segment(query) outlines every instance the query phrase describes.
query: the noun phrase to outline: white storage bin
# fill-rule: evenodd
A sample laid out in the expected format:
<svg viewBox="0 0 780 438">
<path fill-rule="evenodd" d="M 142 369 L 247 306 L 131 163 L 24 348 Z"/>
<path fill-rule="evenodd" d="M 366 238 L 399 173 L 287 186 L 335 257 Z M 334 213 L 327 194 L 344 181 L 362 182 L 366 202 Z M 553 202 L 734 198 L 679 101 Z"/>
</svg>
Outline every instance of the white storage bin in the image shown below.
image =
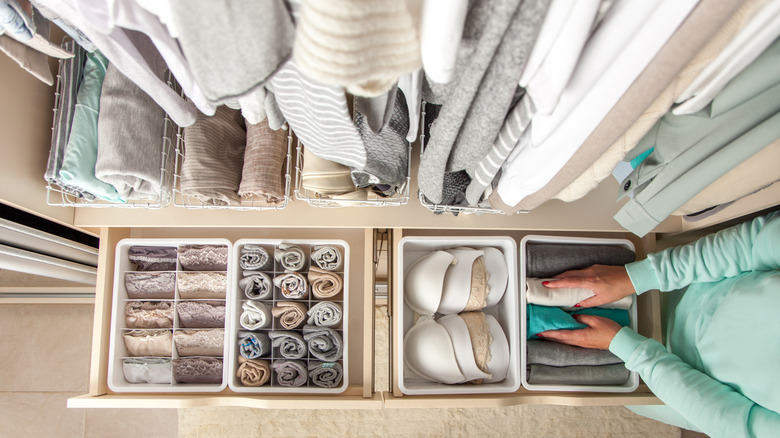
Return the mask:
<svg viewBox="0 0 780 438">
<path fill-rule="evenodd" d="M 349 266 L 350 256 L 349 245 L 344 240 L 302 240 L 262 239 L 241 239 L 234 244 L 229 279 L 229 288 L 232 292 L 229 304 L 231 317 L 228 323 L 228 352 L 226 368 L 229 375 L 227 380 L 231 391 L 244 393 L 338 394 L 346 391 L 349 380 L 348 359 L 349 291 Z M 305 261 L 303 268 L 298 272 L 307 278 L 307 295 L 300 299 L 287 299 L 282 296 L 279 289 L 275 286 L 271 297 L 266 300 L 257 300 L 266 304 L 270 310 L 278 301 L 291 301 L 305 303 L 308 310 L 320 301 L 328 301 L 340 304 L 342 308 L 342 318 L 339 324 L 331 328 L 338 332 L 342 337 L 343 355 L 336 361 L 342 365 L 342 380 L 338 387 L 326 388 L 314 385 L 308 377 L 305 385 L 300 387 L 285 387 L 278 384 L 275 371 L 271 367 L 271 379 L 265 385 L 258 387 L 244 386 L 237 374 L 239 365 L 238 332 L 247 330 L 242 327 L 239 320 L 242 313 L 242 304 L 250 300 L 238 286 L 238 281 L 243 276 L 239 261 L 243 247 L 249 244 L 261 246 L 269 253 L 269 269 L 263 269 L 259 271 L 267 274 L 272 280 L 277 275 L 282 274 L 286 271 L 273 256 L 281 243 L 299 246 L 304 251 Z M 343 290 L 332 298 L 320 299 L 313 296 L 307 274 L 311 266 L 316 266 L 311 259 L 312 248 L 324 245 L 333 246 L 340 250 L 342 257 L 341 267 L 333 271 L 343 278 Z M 279 325 L 278 318 L 274 317 L 270 326 L 253 331 L 267 333 L 273 330 L 287 330 Z M 278 348 L 272 348 L 272 355 L 258 358 L 266 360 L 270 363 L 277 359 L 283 359 L 278 353 Z M 320 360 L 308 353 L 306 357 L 299 359 L 305 363 Z M 291 330 L 301 333 L 305 323 L 298 328 Z"/>
<path fill-rule="evenodd" d="M 174 320 L 172 334 L 181 329 L 187 329 L 181 326 L 175 304 L 185 301 L 194 301 L 221 302 L 225 303 L 225 323 L 231 319 L 230 310 L 231 290 L 228 283 L 225 300 L 205 299 L 180 299 L 178 288 L 178 274 L 183 271 L 177 255 L 175 287 L 174 299 L 137 299 L 128 297 L 125 282 L 125 272 L 135 272 L 134 265 L 128 257 L 129 248 L 136 245 L 167 247 L 178 247 L 191 244 L 225 246 L 228 252 L 227 269 L 231 269 L 231 242 L 225 239 L 124 239 L 117 243 L 114 279 L 111 330 L 109 345 L 108 387 L 114 392 L 173 393 L 186 393 L 221 392 L 227 385 L 228 362 L 226 361 L 229 340 L 227 327 L 223 327 L 225 333 L 222 357 L 222 378 L 220 384 L 206 384 L 176 383 L 172 375 L 170 384 L 131 383 L 126 380 L 123 371 L 123 359 L 130 358 L 122 334 L 127 331 L 125 317 L 125 304 L 130 301 L 166 301 L 174 304 Z M 179 356 L 172 340 L 170 357 L 175 360 Z"/>
<path fill-rule="evenodd" d="M 400 341 L 400 345 L 396 368 L 401 373 L 399 377 L 399 387 L 405 395 L 513 393 L 521 387 L 521 377 L 519 356 L 520 342 L 520 320 L 518 310 L 519 306 L 517 290 L 517 246 L 515 240 L 509 237 L 409 237 L 401 238 L 398 251 L 400 269 L 396 280 L 399 287 L 400 312 L 399 319 L 402 323 L 397 327 L 395 335 Z M 484 313 L 494 316 L 503 329 L 509 342 L 510 360 L 506 378 L 500 382 L 485 384 L 464 384 L 450 385 L 434 382 L 417 377 L 405 366 L 403 342 L 405 335 L 413 324 L 415 312 L 405 303 L 404 280 L 406 272 L 417 260 L 433 251 L 453 249 L 458 247 L 495 247 L 503 253 L 507 266 L 508 277 L 507 288 L 501 300 L 497 305 L 483 309 Z"/>
<path fill-rule="evenodd" d="M 618 246 L 635 251 L 635 247 L 631 241 L 623 239 L 574 237 L 527 235 L 520 242 L 520 295 L 521 345 L 520 349 L 521 353 L 522 386 L 529 390 L 536 391 L 567 391 L 590 392 L 608 392 L 612 393 L 631 392 L 635 391 L 640 383 L 638 373 L 631 371 L 628 380 L 623 385 L 564 385 L 532 384 L 527 381 L 526 360 L 527 324 L 526 299 L 526 276 L 527 244 L 532 243 L 570 244 Z M 629 309 L 629 327 L 637 331 L 637 304 L 636 295 L 632 295 L 632 305 Z"/>
</svg>

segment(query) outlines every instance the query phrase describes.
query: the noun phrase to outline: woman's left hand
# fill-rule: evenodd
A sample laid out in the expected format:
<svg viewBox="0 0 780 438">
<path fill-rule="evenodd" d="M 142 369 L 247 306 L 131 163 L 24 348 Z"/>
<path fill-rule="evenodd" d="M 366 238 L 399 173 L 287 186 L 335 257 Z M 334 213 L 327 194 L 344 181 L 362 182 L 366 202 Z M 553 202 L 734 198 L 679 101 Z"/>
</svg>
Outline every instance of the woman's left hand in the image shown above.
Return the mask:
<svg viewBox="0 0 780 438">
<path fill-rule="evenodd" d="M 607 318 L 591 315 L 572 315 L 577 321 L 588 326 L 587 328 L 574 330 L 549 330 L 536 335 L 542 339 L 549 340 L 561 343 L 583 347 L 585 348 L 608 349 L 612 340 L 621 328 L 619 324 Z"/>
</svg>

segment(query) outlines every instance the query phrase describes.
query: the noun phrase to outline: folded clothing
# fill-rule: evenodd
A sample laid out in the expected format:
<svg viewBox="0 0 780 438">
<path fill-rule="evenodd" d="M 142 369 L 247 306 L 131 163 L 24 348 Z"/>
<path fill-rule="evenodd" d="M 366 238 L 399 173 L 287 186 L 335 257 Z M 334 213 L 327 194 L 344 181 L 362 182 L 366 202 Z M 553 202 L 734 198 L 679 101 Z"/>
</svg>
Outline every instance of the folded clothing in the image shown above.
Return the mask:
<svg viewBox="0 0 780 438">
<path fill-rule="evenodd" d="M 224 329 L 210 329 L 206 330 L 179 330 L 175 331 L 173 337 L 177 352 L 179 356 L 205 356 L 222 357 L 224 350 L 224 338 L 225 334 Z"/>
<path fill-rule="evenodd" d="M 183 328 L 224 328 L 225 324 L 225 303 L 218 301 L 207 302 L 195 301 L 181 301 L 176 304 L 177 313 L 178 313 L 180 324 Z"/>
<path fill-rule="evenodd" d="M 284 165 L 287 154 L 287 133 L 282 129 L 275 131 L 270 128 L 266 119 L 257 124 L 247 124 L 247 138 L 243 164 L 242 176 L 238 192 L 239 196 L 244 197 L 253 196 L 256 200 L 268 205 L 275 205 L 280 203 L 284 200 L 285 194 L 283 179 Z"/>
<path fill-rule="evenodd" d="M 528 383 L 534 384 L 587 385 L 622 385 L 628 381 L 630 374 L 623 363 L 618 364 L 593 366 L 566 366 L 560 367 L 537 364 L 532 364 L 528 366 Z"/>
<path fill-rule="evenodd" d="M 303 337 L 307 342 L 311 355 L 325 362 L 333 362 L 339 359 L 343 356 L 343 343 L 341 335 L 336 331 L 332 329 L 324 327 L 319 327 L 312 325 L 306 325 L 303 329 Z"/>
<path fill-rule="evenodd" d="M 239 262 L 241 269 L 247 271 L 253 271 L 274 268 L 271 266 L 267 266 L 270 259 L 269 255 L 266 249 L 259 245 L 247 244 L 242 247 Z"/>
<path fill-rule="evenodd" d="M 180 299 L 225 299 L 227 288 L 227 277 L 226 273 L 218 272 L 179 272 L 177 280 Z"/>
<path fill-rule="evenodd" d="M 305 265 L 305 256 L 301 246 L 286 244 L 282 243 L 276 248 L 275 257 L 276 261 L 280 263 L 283 269 L 287 271 L 299 271 L 303 269 Z"/>
<path fill-rule="evenodd" d="M 218 384 L 222 382 L 223 362 L 222 358 L 202 357 L 190 357 L 186 358 L 177 358 L 172 360 L 173 367 L 173 376 L 176 383 L 207 384 Z"/>
<path fill-rule="evenodd" d="M 612 265 L 623 265 L 635 261 L 635 253 L 625 247 L 610 245 L 533 243 L 529 242 L 526 246 L 526 277 L 546 278 L 552 277 L 569 270 L 576 270 L 586 268 L 595 264 Z"/>
<path fill-rule="evenodd" d="M 340 384 L 343 377 L 343 372 L 341 364 L 337 362 L 332 362 L 310 361 L 308 367 L 309 378 L 312 384 L 321 387 L 328 388 L 332 388 L 336 387 Z"/>
<path fill-rule="evenodd" d="M 255 359 L 264 356 L 269 355 L 271 352 L 272 345 L 271 341 L 266 333 L 262 332 L 257 333 L 240 331 L 238 334 L 239 340 L 238 338 L 239 352 L 242 357 L 248 359 Z"/>
<path fill-rule="evenodd" d="M 277 382 L 284 387 L 300 387 L 307 383 L 307 371 L 305 362 L 298 360 L 275 360 L 272 365 L 272 367 L 276 373 L 277 377 Z"/>
<path fill-rule="evenodd" d="M 128 298 L 135 299 L 175 299 L 175 272 L 125 272 L 125 286 Z"/>
<path fill-rule="evenodd" d="M 271 299 L 273 290 L 272 285 L 271 287 L 272 282 L 270 278 L 267 274 L 261 272 L 247 271 L 243 271 L 243 278 L 239 279 L 238 284 L 239 288 L 244 291 L 246 297 L 252 300 L 260 300 Z"/>
<path fill-rule="evenodd" d="M 591 366 L 616 364 L 624 362 L 608 350 L 594 349 L 568 345 L 550 341 L 540 340 L 527 340 L 526 363 L 531 364 L 538 364 L 561 367 L 565 366 L 586 365 Z"/>
<path fill-rule="evenodd" d="M 136 245 L 130 247 L 128 251 L 128 259 L 136 265 L 135 271 L 176 271 L 177 249 L 173 247 L 145 246 Z"/>
<path fill-rule="evenodd" d="M 265 303 L 253 301 L 246 301 L 242 303 L 242 313 L 239 319 L 240 324 L 244 329 L 252 331 L 267 327 L 272 322 L 272 316 L 268 307 Z"/>
<path fill-rule="evenodd" d="M 289 359 L 298 359 L 306 357 L 308 352 L 303 338 L 300 333 L 293 331 L 272 331 L 267 335 L 271 338 L 273 347 L 278 347 L 282 357 Z"/>
<path fill-rule="evenodd" d="M 170 359 L 158 358 L 128 358 L 123 360 L 122 368 L 125 379 L 130 383 L 170 384 L 172 376 L 172 367 Z"/>
<path fill-rule="evenodd" d="M 307 323 L 315 325 L 319 327 L 332 327 L 336 326 L 341 322 L 343 313 L 342 307 L 338 303 L 327 301 L 321 301 L 307 311 L 309 317 Z"/>
<path fill-rule="evenodd" d="M 301 299 L 306 298 L 308 288 L 306 278 L 302 275 L 296 272 L 288 272 L 274 278 L 273 282 L 281 291 L 282 295 L 287 299 Z"/>
<path fill-rule="evenodd" d="M 129 356 L 141 356 L 172 357 L 172 334 L 171 330 L 131 330 L 123 332 L 123 337 Z"/>
<path fill-rule="evenodd" d="M 328 271 L 335 271 L 342 267 L 342 258 L 340 250 L 336 246 L 324 245 L 319 246 L 314 246 L 312 249 L 311 258 L 319 268 Z"/>
<path fill-rule="evenodd" d="M 269 382 L 271 376 L 270 363 L 268 360 L 256 359 L 247 359 L 243 357 L 238 357 L 239 366 L 236 372 L 236 376 L 240 379 L 242 385 L 252 387 L 259 387 L 264 385 Z"/>
<path fill-rule="evenodd" d="M 162 328 L 173 328 L 173 302 L 167 301 L 131 301 L 126 303 L 125 308 L 125 319 L 127 328 L 139 328 L 143 329 Z"/>
<path fill-rule="evenodd" d="M 311 285 L 312 293 L 315 298 L 322 299 L 332 298 L 342 291 L 343 285 L 342 279 L 338 274 L 320 269 L 315 267 L 311 267 L 308 274 L 308 278 Z"/>
<path fill-rule="evenodd" d="M 588 308 L 569 313 L 560 308 L 554 307 L 539 306 L 532 304 L 527 304 L 527 339 L 535 338 L 536 334 L 549 330 L 570 330 L 586 328 L 587 326 L 576 321 L 572 315 L 579 314 L 593 315 L 607 318 L 612 320 L 623 326 L 629 326 L 629 315 L 627 310 L 617 309 Z"/>
<path fill-rule="evenodd" d="M 181 245 L 178 250 L 179 260 L 183 270 L 188 271 L 226 271 L 228 263 L 228 249 L 226 245 L 199 245 Z"/>
<path fill-rule="evenodd" d="M 526 296 L 527 303 L 545 306 L 551 306 L 571 308 L 580 302 L 595 295 L 592 289 L 571 287 L 561 288 L 547 288 L 542 283 L 546 281 L 553 282 L 557 280 L 553 278 L 526 278 L 527 288 Z M 631 296 L 627 296 L 617 301 L 601 305 L 602 308 L 608 308 L 628 310 L 633 301 Z"/>
<path fill-rule="evenodd" d="M 321 158 L 316 155 L 310 150 L 304 148 L 303 155 L 303 168 L 301 172 L 301 185 L 304 190 L 320 195 L 341 195 L 355 192 L 357 189 L 352 181 L 350 168 L 336 162 Z"/>
<path fill-rule="evenodd" d="M 283 328 L 289 330 L 298 328 L 306 321 L 307 307 L 304 303 L 289 301 L 281 301 L 276 303 L 276 305 L 272 310 L 273 317 L 278 317 L 279 321 Z"/>
</svg>

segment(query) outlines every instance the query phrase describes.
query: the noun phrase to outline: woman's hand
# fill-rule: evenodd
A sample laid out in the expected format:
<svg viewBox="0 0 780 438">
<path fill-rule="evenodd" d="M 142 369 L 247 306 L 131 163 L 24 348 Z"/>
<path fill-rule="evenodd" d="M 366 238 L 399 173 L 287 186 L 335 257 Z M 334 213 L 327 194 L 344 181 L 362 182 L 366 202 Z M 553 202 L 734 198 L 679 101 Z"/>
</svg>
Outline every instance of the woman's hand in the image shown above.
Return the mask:
<svg viewBox="0 0 780 438">
<path fill-rule="evenodd" d="M 605 350 L 608 349 L 612 340 L 621 328 L 619 324 L 607 318 L 591 315 L 572 315 L 577 321 L 588 326 L 587 328 L 574 330 L 549 330 L 536 335 L 542 339 L 549 340 L 561 343 L 578 346 L 586 348 L 592 348 Z"/>
<path fill-rule="evenodd" d="M 563 287 L 585 288 L 593 291 L 595 295 L 580 302 L 574 307 L 595 307 L 616 301 L 636 292 L 624 266 L 594 265 L 587 268 L 579 270 L 567 271 L 554 277 L 555 280 L 542 283 L 545 287 L 553 289 Z"/>
</svg>

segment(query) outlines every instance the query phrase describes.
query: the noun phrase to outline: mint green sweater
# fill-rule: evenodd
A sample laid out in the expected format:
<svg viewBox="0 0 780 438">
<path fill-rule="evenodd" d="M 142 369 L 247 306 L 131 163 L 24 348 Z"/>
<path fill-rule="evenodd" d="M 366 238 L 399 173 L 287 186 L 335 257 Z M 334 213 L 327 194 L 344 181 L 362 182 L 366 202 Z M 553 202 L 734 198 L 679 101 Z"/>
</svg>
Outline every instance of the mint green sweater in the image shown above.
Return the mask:
<svg viewBox="0 0 780 438">
<path fill-rule="evenodd" d="M 646 259 L 626 266 L 630 278 L 638 293 L 654 289 L 669 291 L 681 289 L 678 304 L 670 310 L 667 348 L 626 328 L 620 329 L 608 349 L 626 362 L 627 369 L 637 371 L 656 396 L 691 424 L 712 437 L 780 437 L 780 294 L 780 212 L 775 212 L 707 236 L 693 243 L 649 255 Z"/>
</svg>

